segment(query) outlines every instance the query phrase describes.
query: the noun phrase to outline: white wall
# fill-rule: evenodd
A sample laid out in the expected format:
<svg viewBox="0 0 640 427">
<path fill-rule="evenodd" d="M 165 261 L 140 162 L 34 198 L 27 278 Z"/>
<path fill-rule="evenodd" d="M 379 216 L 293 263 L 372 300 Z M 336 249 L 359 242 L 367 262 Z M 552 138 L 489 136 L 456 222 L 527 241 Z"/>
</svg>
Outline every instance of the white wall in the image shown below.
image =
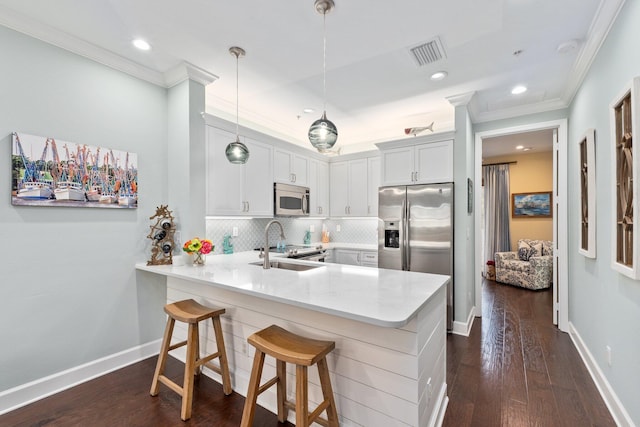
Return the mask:
<svg viewBox="0 0 640 427">
<path fill-rule="evenodd" d="M 136 278 L 134 263 L 147 259 L 149 217 L 167 198 L 167 97 L 166 90 L 0 26 L 0 52 L 4 53 L 0 80 L 0 169 L 4 178 L 0 182 L 0 328 L 0 392 L 19 385 L 158 339 L 162 334 L 164 316 L 161 308 L 166 300 L 166 286 Z M 95 146 L 110 147 L 137 153 L 139 161 L 139 208 L 131 210 L 47 207 L 13 207 L 10 201 L 11 131 L 17 131 Z"/>
<path fill-rule="evenodd" d="M 569 131 L 569 188 L 579 188 L 579 157 L 577 144 L 579 139 L 588 128 L 596 128 L 596 223 L 597 259 L 588 259 L 578 254 L 579 236 L 579 191 L 569 192 L 569 312 L 570 320 L 635 424 L 640 425 L 640 407 L 637 400 L 640 395 L 640 281 L 631 280 L 613 271 L 610 264 L 610 254 L 612 250 L 611 221 L 613 221 L 611 194 L 615 191 L 611 176 L 611 125 L 609 119 L 609 105 L 633 77 L 640 75 L 640 57 L 638 51 L 640 36 L 640 1 L 627 1 L 592 65 L 570 108 Z M 612 350 L 612 366 L 608 366 L 604 351 L 607 344 Z M 640 167 L 640 162 L 635 158 L 634 167 Z M 634 107 L 637 116 L 639 106 Z M 634 135 L 636 144 L 638 135 Z"/>
</svg>

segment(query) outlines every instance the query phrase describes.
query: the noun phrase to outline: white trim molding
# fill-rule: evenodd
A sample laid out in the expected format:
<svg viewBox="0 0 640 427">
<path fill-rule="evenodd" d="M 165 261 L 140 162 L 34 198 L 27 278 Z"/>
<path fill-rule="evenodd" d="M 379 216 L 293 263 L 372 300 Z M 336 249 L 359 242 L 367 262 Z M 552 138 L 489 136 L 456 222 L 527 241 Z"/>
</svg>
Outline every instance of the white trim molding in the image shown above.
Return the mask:
<svg viewBox="0 0 640 427">
<path fill-rule="evenodd" d="M 573 324 L 570 321 L 570 336 L 574 344 L 590 374 L 598 390 L 610 412 L 617 426 L 634 426 L 635 424 L 619 399 L 614 390 L 596 361 Z"/>
<path fill-rule="evenodd" d="M 0 415 L 1 415 L 62 391 L 150 357 L 159 353 L 161 340 L 157 340 L 125 350 L 66 370 L 4 391 L 0 393 Z"/>
<path fill-rule="evenodd" d="M 467 337 L 469 336 L 472 328 L 475 317 L 476 307 L 474 306 L 470 311 L 468 316 L 466 322 L 454 321 L 453 326 L 451 333 L 453 334 L 460 335 Z"/>
</svg>

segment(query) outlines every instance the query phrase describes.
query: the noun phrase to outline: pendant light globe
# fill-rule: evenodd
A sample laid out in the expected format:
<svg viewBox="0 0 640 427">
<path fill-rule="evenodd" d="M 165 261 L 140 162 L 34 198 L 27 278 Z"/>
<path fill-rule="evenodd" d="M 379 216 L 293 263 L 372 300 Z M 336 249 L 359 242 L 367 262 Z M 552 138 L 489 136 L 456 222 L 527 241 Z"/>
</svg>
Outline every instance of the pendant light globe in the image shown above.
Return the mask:
<svg viewBox="0 0 640 427">
<path fill-rule="evenodd" d="M 322 116 L 322 117 L 314 122 L 309 129 L 308 136 L 311 143 L 318 151 L 328 150 L 333 147 L 337 140 L 338 132 L 334 123 L 327 119 L 325 111 Z"/>
<path fill-rule="evenodd" d="M 337 128 L 334 123 L 327 119 L 326 114 L 326 14 L 333 9 L 335 5 L 333 0 L 315 0 L 314 5 L 317 12 L 323 15 L 323 99 L 324 105 L 323 114 L 321 118 L 312 123 L 308 132 L 308 137 L 310 142 L 318 151 L 323 152 L 333 147 L 337 140 L 338 134 Z"/>
<path fill-rule="evenodd" d="M 229 47 L 230 54 L 236 57 L 236 140 L 228 144 L 225 150 L 225 154 L 228 161 L 233 164 L 245 164 L 249 158 L 249 150 L 247 146 L 240 141 L 239 134 L 239 105 L 238 98 L 239 100 L 238 80 L 238 59 L 246 54 L 245 50 L 237 46 Z"/>
<path fill-rule="evenodd" d="M 243 164 L 247 162 L 249 158 L 249 150 L 247 146 L 240 141 L 238 135 L 235 141 L 228 144 L 225 150 L 225 154 L 229 162 L 233 164 Z"/>
</svg>

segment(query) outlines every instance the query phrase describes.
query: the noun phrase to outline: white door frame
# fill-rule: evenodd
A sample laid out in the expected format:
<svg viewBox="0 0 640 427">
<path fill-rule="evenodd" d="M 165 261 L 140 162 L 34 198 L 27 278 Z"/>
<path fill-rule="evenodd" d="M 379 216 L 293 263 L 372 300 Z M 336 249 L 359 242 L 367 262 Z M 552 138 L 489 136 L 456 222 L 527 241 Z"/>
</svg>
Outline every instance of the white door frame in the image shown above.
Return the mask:
<svg viewBox="0 0 640 427">
<path fill-rule="evenodd" d="M 475 191 L 474 198 L 479 201 L 482 196 L 482 142 L 483 138 L 494 137 L 546 129 L 557 129 L 558 139 L 557 153 L 554 147 L 554 183 L 557 183 L 557 189 L 553 188 L 558 196 L 553 198 L 558 210 L 553 214 L 554 243 L 556 247 L 557 267 L 556 272 L 557 281 L 554 285 L 557 289 L 557 301 L 554 301 L 554 313 L 557 309 L 558 328 L 567 333 L 569 329 L 568 312 L 568 239 L 567 174 L 568 134 L 567 119 L 557 120 L 510 127 L 475 133 Z M 481 273 L 483 269 L 481 223 L 482 215 L 477 208 L 474 212 L 475 244 L 474 276 L 475 294 L 475 317 L 482 317 L 482 280 Z"/>
</svg>

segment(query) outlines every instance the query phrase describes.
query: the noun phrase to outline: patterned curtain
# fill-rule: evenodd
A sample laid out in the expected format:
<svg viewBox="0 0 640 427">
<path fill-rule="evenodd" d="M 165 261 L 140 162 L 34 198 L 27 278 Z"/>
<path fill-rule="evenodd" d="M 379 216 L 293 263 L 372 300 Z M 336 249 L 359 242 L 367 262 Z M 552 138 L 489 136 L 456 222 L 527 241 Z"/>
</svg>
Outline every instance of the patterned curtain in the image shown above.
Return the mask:
<svg viewBox="0 0 640 427">
<path fill-rule="evenodd" d="M 483 166 L 484 193 L 485 225 L 484 253 L 486 260 L 494 260 L 494 252 L 510 251 L 510 239 L 509 216 L 510 199 L 509 180 L 509 164 L 496 165 Z"/>
</svg>

